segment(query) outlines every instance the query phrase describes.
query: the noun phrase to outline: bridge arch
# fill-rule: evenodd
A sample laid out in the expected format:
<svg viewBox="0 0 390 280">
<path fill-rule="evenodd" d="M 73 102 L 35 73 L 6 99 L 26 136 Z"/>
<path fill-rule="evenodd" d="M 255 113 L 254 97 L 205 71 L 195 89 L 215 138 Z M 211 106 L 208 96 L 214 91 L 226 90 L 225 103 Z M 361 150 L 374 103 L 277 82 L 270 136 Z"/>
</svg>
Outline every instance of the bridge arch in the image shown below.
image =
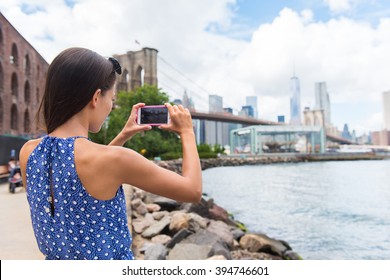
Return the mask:
<svg viewBox="0 0 390 280">
<path fill-rule="evenodd" d="M 130 51 L 125 54 L 119 55 L 115 55 L 115 57 L 119 62 L 124 70 L 119 80 L 118 86 L 118 90 L 125 91 L 131 91 L 145 84 L 153 85 L 158 86 L 157 73 L 157 55 L 158 51 L 155 49 L 146 47 L 141 50 L 137 51 Z"/>
</svg>

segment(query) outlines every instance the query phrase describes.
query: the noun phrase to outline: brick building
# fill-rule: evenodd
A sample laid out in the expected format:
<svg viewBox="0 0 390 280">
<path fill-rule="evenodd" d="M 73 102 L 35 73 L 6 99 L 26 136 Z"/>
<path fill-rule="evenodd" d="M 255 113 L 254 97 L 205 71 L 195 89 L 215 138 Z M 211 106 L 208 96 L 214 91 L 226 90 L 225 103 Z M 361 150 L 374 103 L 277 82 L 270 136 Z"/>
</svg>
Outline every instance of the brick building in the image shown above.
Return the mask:
<svg viewBox="0 0 390 280">
<path fill-rule="evenodd" d="M 46 73 L 49 65 L 45 60 L 17 30 L 12 25 L 0 12 L 0 135 L 30 136 L 36 134 L 38 130 L 36 125 L 35 118 L 44 90 Z"/>
</svg>

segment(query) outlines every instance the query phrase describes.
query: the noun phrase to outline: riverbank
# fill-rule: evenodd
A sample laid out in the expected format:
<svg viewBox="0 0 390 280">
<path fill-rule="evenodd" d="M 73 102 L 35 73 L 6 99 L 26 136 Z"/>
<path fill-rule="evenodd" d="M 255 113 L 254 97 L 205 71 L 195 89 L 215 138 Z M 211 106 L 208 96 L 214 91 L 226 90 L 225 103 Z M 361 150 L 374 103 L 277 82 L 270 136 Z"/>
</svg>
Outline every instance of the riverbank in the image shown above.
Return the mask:
<svg viewBox="0 0 390 280">
<path fill-rule="evenodd" d="M 255 165 L 264 164 L 287 163 L 312 162 L 323 161 L 341 161 L 364 160 L 381 160 L 389 158 L 389 156 L 383 155 L 379 155 L 372 153 L 330 153 L 328 154 L 267 154 L 260 156 L 239 155 L 233 156 L 222 156 L 217 158 L 205 159 L 201 159 L 202 170 L 218 167 L 229 166 Z M 176 160 L 162 161 L 155 162 L 160 166 L 179 173 L 181 172 L 181 166 L 182 162 L 181 158 Z"/>
</svg>

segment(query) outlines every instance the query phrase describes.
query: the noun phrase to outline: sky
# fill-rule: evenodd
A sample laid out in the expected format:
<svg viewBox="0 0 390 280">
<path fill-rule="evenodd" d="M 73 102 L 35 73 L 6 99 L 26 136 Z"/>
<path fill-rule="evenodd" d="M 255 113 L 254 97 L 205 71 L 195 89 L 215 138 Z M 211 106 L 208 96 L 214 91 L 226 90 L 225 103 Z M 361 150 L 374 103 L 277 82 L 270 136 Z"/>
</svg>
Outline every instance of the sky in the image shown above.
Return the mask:
<svg viewBox="0 0 390 280">
<path fill-rule="evenodd" d="M 276 0 L 272 1 L 250 0 L 76 0 L 1 0 L 0 10 L 11 23 L 49 63 L 63 49 L 76 46 L 89 48 L 105 56 L 140 50 L 143 46 L 158 49 L 158 85 L 173 99 L 182 97 L 185 90 L 193 100 L 198 111 L 208 111 L 208 94 L 215 94 L 223 97 L 223 106 L 233 108 L 236 114 L 245 103 L 245 96 L 257 96 L 259 118 L 276 122 L 278 115 L 285 115 L 287 122 L 290 117 L 290 100 L 289 81 L 294 74 L 299 78 L 301 86 L 301 107 L 315 108 L 315 82 L 326 82 L 331 104 L 331 122 L 341 131 L 345 123 L 359 135 L 383 128 L 382 93 L 390 90 L 390 0 Z"/>
</svg>

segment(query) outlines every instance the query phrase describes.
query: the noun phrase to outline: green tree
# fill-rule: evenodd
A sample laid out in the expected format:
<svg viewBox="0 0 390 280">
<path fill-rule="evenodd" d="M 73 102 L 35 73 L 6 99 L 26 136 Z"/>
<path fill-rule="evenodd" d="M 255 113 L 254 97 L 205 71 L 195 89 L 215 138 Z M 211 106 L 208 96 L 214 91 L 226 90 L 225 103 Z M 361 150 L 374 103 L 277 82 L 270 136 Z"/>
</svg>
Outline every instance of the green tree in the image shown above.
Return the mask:
<svg viewBox="0 0 390 280">
<path fill-rule="evenodd" d="M 117 98 L 116 107 L 111 113 L 99 133 L 90 135 L 90 138 L 97 143 L 107 144 L 121 131 L 129 116 L 133 105 L 141 102 L 147 105 L 161 105 L 169 101 L 169 96 L 155 86 L 145 85 L 130 92 L 119 92 Z M 181 155 L 181 146 L 179 138 L 175 133 L 164 131 L 154 127 L 152 130 L 135 135 L 131 140 L 125 143 L 125 147 L 130 148 L 142 154 L 149 159 L 157 156 L 161 156 L 167 153 L 175 153 L 179 158 Z"/>
</svg>

